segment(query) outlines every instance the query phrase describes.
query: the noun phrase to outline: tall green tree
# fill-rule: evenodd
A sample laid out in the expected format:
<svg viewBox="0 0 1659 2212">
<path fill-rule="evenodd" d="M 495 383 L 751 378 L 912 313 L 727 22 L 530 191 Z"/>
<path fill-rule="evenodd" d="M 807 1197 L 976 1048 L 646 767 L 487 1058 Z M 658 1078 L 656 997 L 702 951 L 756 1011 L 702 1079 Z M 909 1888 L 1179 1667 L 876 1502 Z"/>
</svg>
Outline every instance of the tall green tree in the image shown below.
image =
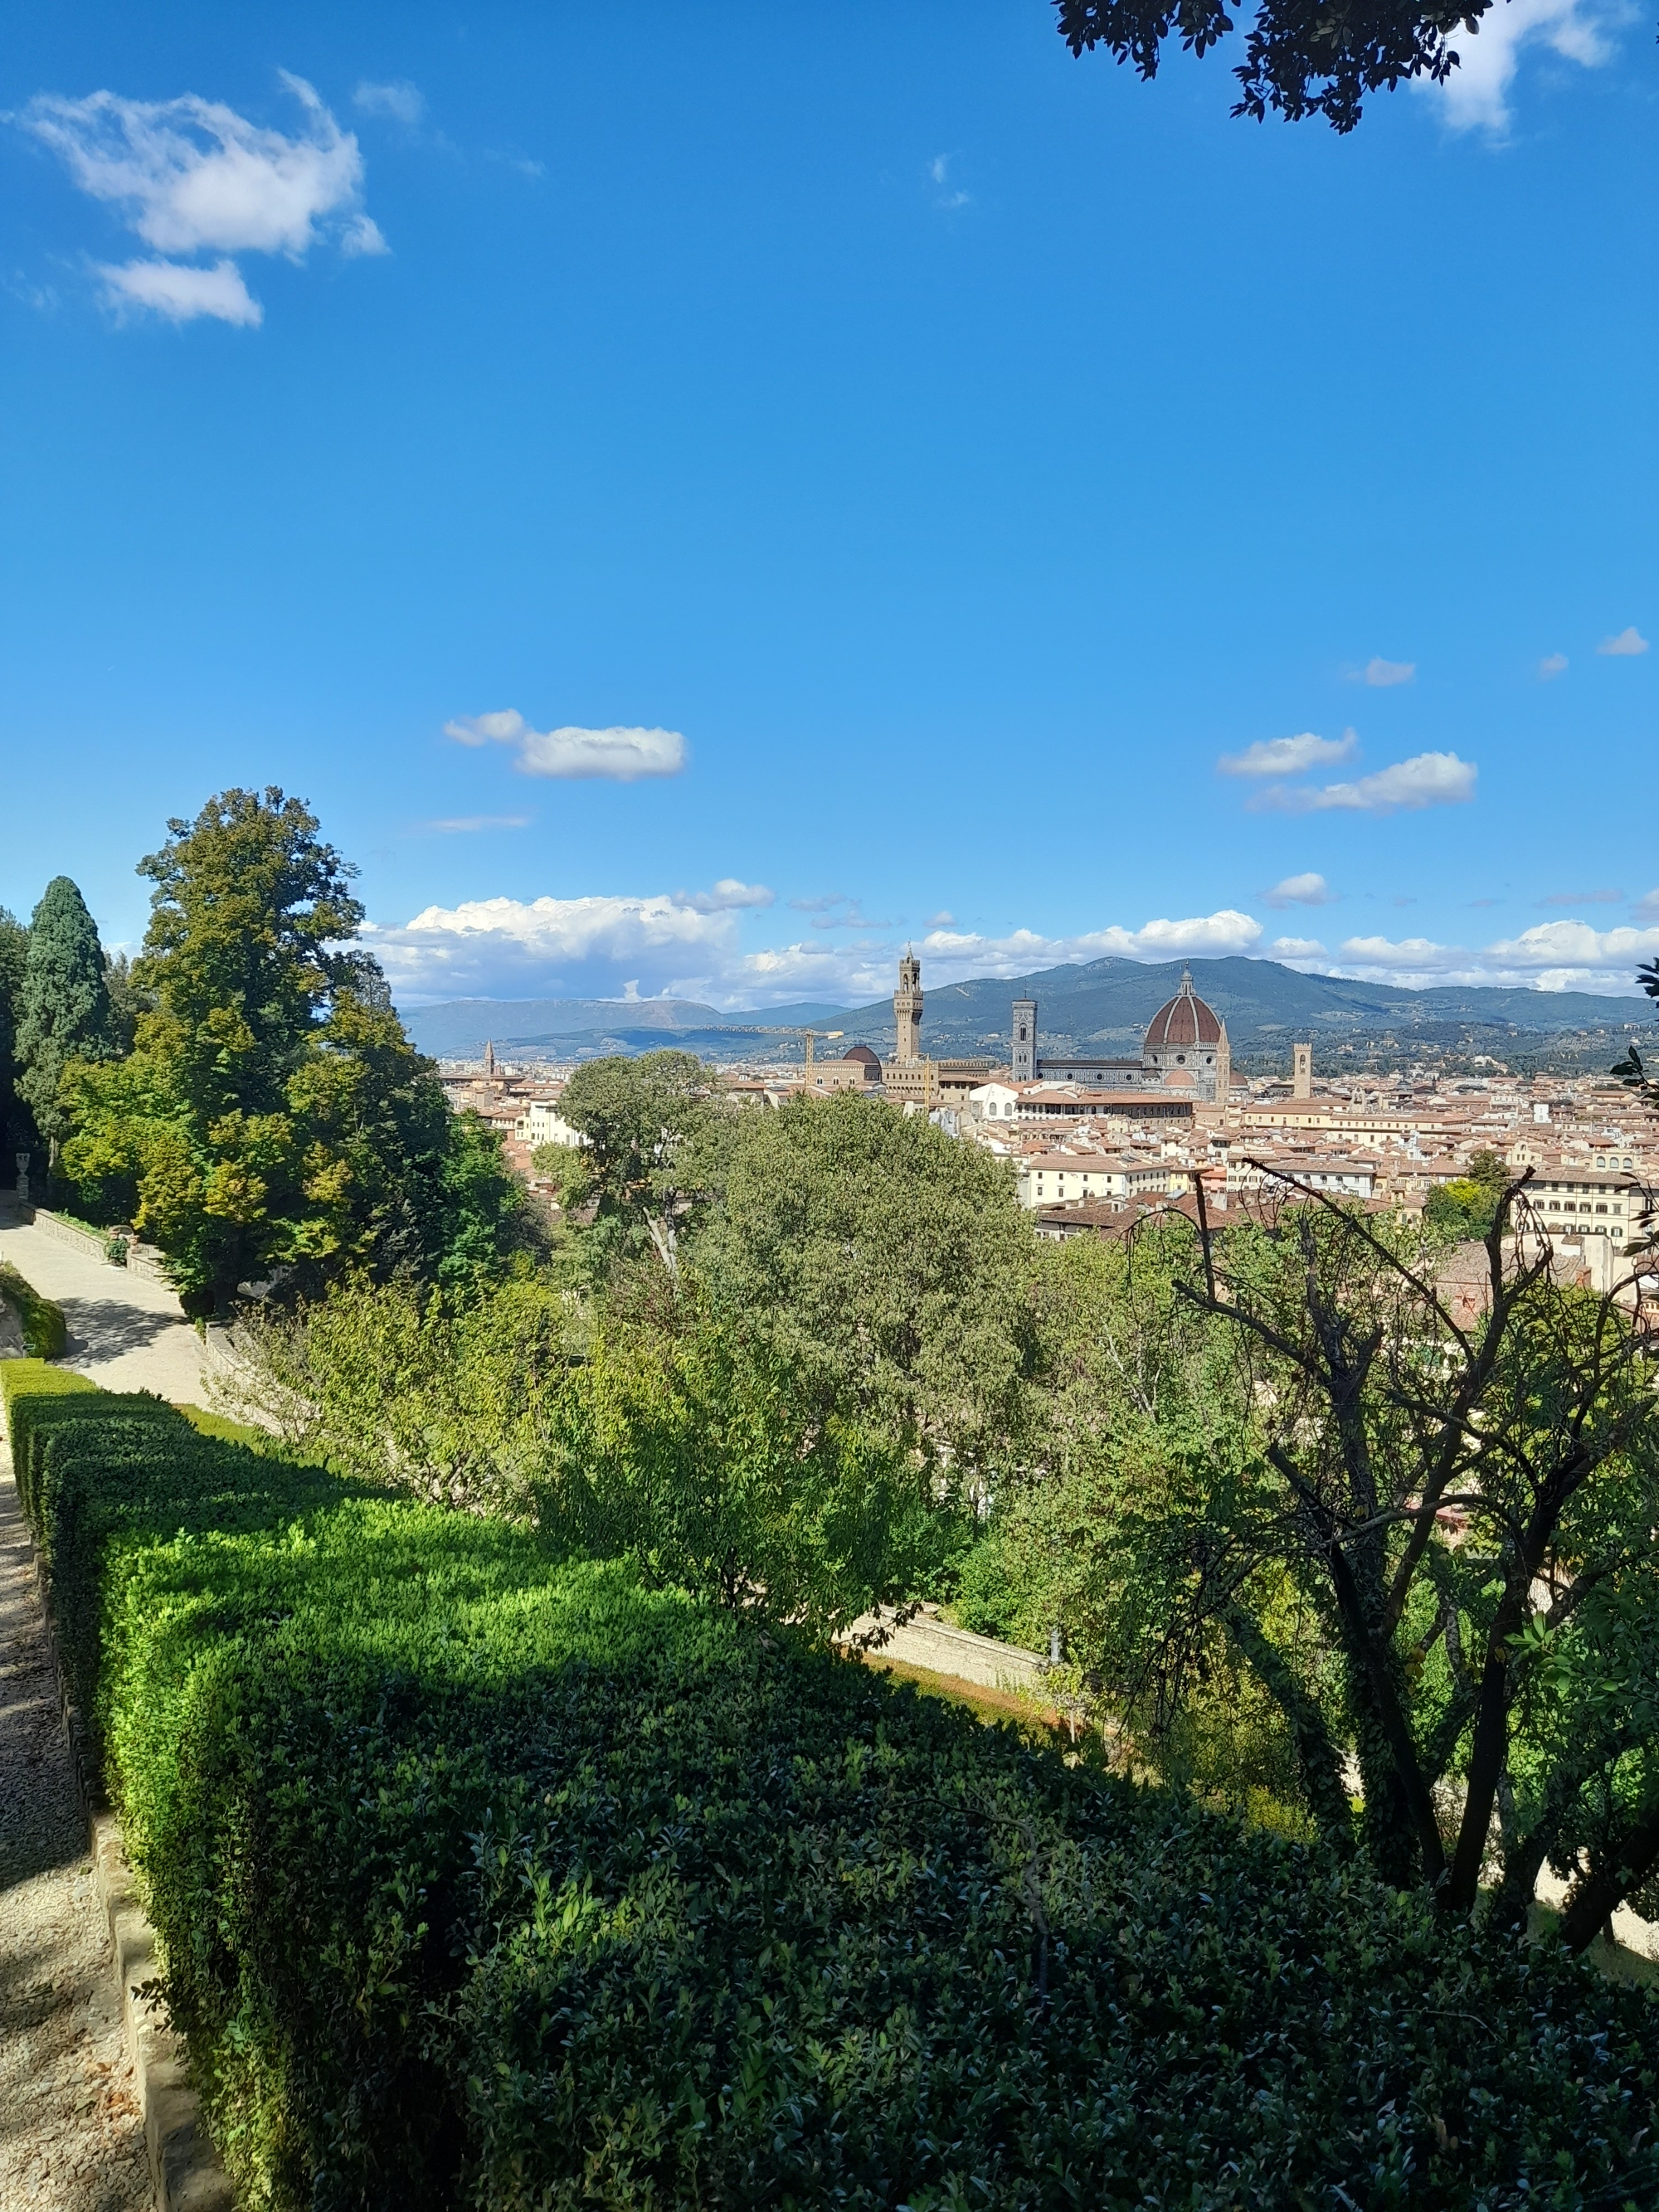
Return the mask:
<svg viewBox="0 0 1659 2212">
<path fill-rule="evenodd" d="M 16 1094 L 15 1048 L 27 952 L 27 928 L 8 909 L 0 906 L 0 1185 L 10 1187 L 14 1150 L 32 1150 L 36 1136 L 27 1108 Z"/>
<path fill-rule="evenodd" d="M 51 880 L 32 916 L 15 1049 L 18 1069 L 16 1085 L 49 1152 L 48 1174 L 55 1172 L 58 1153 L 70 1125 L 59 1094 L 64 1071 L 71 1061 L 100 1061 L 114 1056 L 115 1034 L 103 954 L 95 924 L 76 884 L 64 875 Z"/>
<path fill-rule="evenodd" d="M 188 1306 L 198 1312 L 227 1310 L 241 1283 L 280 1270 L 305 1291 L 354 1268 L 422 1279 L 469 1278 L 499 1267 L 522 1218 L 522 1206 L 491 1133 L 451 1118 L 431 1065 L 410 1045 L 374 962 L 349 945 L 363 919 L 347 862 L 324 840 L 308 808 L 273 787 L 261 794 L 233 789 L 210 800 L 193 822 L 170 821 L 168 842 L 140 865 L 154 884 L 151 921 L 132 985 L 149 1002 L 137 1018 L 134 1051 L 125 1061 L 70 1063 L 62 1088 L 75 1133 L 64 1152 L 64 1169 L 106 1208 L 131 1206 L 136 1227 L 159 1244 Z"/>
<path fill-rule="evenodd" d="M 688 1243 L 688 1261 L 720 1315 L 739 1317 L 819 1406 L 822 1415 L 883 1423 L 933 1462 L 963 1468 L 998 1449 L 1017 1424 L 1034 1344 L 1030 1282 L 1035 1239 L 1006 1164 L 881 1102 L 848 1095 L 793 1100 L 779 1112 L 738 1111 L 721 1125 L 721 1148 L 703 1178 L 712 1200 L 706 1224 Z"/>
<path fill-rule="evenodd" d="M 1471 1326 L 1442 1303 L 1430 1251 L 1414 1255 L 1402 1231 L 1305 1192 L 1274 1221 L 1236 1226 L 1195 1254 L 1176 1291 L 1231 1354 L 1231 1377 L 1212 1360 L 1204 1386 L 1229 1448 L 1188 1455 L 1180 1480 L 1124 1498 L 1115 1527 L 1097 1540 L 1115 1554 L 1097 1664 L 1133 1705 L 1190 1707 L 1222 1655 L 1278 1707 L 1310 1819 L 1338 1847 L 1359 1847 L 1392 1886 L 1425 1885 L 1447 1911 L 1470 1913 L 1495 1848 L 1502 1910 L 1522 1920 L 1546 1858 L 1573 1880 L 1562 1936 L 1582 1949 L 1621 1899 L 1659 1868 L 1659 1427 L 1650 1344 L 1614 1292 L 1600 1297 L 1555 1279 L 1550 1254 L 1508 1234 L 1522 1184 L 1503 1193 L 1486 1237 L 1487 1310 Z M 1176 1400 L 1157 1419 L 1158 1434 L 1175 1443 L 1199 1411 Z M 1355 1820 L 1346 1763 L 1358 1767 L 1364 1808 Z"/>
<path fill-rule="evenodd" d="M 650 1245 L 672 1277 L 678 1271 L 678 1237 L 696 1200 L 714 1088 L 710 1071 L 691 1053 L 666 1048 L 633 1058 L 610 1056 L 582 1064 L 572 1073 L 560 1104 L 563 1117 L 586 1140 L 578 1158 L 558 1163 L 567 1209 L 592 1200 L 599 1239 L 608 1250 L 620 1255 Z"/>
</svg>

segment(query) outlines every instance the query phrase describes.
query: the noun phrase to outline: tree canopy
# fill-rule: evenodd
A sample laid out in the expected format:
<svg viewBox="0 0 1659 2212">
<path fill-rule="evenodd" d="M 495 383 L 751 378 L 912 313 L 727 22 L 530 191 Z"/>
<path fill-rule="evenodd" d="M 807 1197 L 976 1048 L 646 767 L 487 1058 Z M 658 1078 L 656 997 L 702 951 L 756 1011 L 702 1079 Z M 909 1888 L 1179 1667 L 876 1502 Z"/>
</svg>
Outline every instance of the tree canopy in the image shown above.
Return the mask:
<svg viewBox="0 0 1659 2212">
<path fill-rule="evenodd" d="M 32 1113 L 35 1127 L 54 1153 L 69 1129 L 68 1115 L 58 1095 L 64 1069 L 71 1060 L 100 1060 L 113 1056 L 115 1036 L 103 953 L 95 924 L 76 884 L 64 875 L 50 881 L 31 919 L 15 1047 L 17 1090 Z"/>
<path fill-rule="evenodd" d="M 1448 39 L 1460 27 L 1474 33 L 1495 0 L 1262 0 L 1246 34 L 1243 58 L 1234 71 L 1241 90 L 1232 113 L 1263 120 L 1271 110 L 1292 121 L 1321 115 L 1339 132 L 1351 131 L 1360 120 L 1366 95 L 1419 77 L 1442 82 L 1459 64 Z M 1172 39 L 1201 58 L 1236 28 L 1237 18 L 1218 0 L 1056 0 L 1059 32 L 1075 56 L 1101 47 L 1147 80 L 1156 76 L 1164 46 Z"/>
<path fill-rule="evenodd" d="M 60 1093 L 72 1130 L 63 1164 L 97 1207 L 131 1207 L 135 1225 L 162 1249 L 179 1291 L 196 1310 L 226 1310 L 240 1284 L 283 1268 L 301 1287 L 346 1269 L 446 1281 L 497 1265 L 521 1218 L 522 1200 L 483 1125 L 451 1117 L 431 1065 L 410 1045 L 374 961 L 349 945 L 363 917 L 345 864 L 302 803 L 272 787 L 262 794 L 234 789 L 209 801 L 193 823 L 170 821 L 168 842 L 140 865 L 155 884 L 150 926 L 131 981 L 138 998 L 133 1053 L 122 1061 L 70 1061 Z"/>
</svg>

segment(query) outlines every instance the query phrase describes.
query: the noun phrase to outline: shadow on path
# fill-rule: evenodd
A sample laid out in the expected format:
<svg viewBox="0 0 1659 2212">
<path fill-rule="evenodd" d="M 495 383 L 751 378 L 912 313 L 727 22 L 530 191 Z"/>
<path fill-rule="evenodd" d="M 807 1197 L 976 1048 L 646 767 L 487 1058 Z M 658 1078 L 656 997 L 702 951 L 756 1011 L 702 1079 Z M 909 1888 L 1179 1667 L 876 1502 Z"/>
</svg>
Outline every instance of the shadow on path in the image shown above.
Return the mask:
<svg viewBox="0 0 1659 2212">
<path fill-rule="evenodd" d="M 190 1327 L 177 1314 L 148 1310 L 113 1299 L 94 1300 L 70 1296 L 59 1297 L 69 1329 L 68 1357 L 72 1360 L 106 1360 L 150 1346 L 170 1332 Z"/>
</svg>

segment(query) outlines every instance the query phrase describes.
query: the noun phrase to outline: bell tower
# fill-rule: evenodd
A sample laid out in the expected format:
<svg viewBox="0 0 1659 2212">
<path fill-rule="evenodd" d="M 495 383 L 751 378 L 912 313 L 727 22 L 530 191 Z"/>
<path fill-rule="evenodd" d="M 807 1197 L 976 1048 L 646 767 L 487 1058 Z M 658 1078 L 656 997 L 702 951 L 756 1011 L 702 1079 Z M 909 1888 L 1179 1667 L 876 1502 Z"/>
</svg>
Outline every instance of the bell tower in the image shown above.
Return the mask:
<svg viewBox="0 0 1659 2212">
<path fill-rule="evenodd" d="M 1037 1002 L 1030 998 L 1013 1001 L 1011 1046 L 1011 1080 L 1016 1085 L 1035 1081 L 1036 1073 L 1036 1030 Z"/>
<path fill-rule="evenodd" d="M 1310 1100 L 1312 1095 L 1313 1048 L 1311 1042 L 1295 1042 L 1292 1047 L 1292 1099 L 1297 1101 Z"/>
<path fill-rule="evenodd" d="M 924 1000 L 920 981 L 920 961 L 908 951 L 900 960 L 898 984 L 893 1000 L 896 1033 L 896 1058 L 900 1064 L 920 1060 L 920 1030 L 923 1016 Z"/>
</svg>

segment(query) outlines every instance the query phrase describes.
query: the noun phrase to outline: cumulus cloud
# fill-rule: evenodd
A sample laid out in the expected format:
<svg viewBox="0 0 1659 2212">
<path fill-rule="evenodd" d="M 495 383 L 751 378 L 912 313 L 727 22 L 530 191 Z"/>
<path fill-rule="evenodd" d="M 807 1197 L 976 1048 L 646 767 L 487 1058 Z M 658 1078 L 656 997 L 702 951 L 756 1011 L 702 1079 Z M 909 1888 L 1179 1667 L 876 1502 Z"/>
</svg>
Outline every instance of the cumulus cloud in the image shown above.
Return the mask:
<svg viewBox="0 0 1659 2212">
<path fill-rule="evenodd" d="M 678 775 L 686 764 L 687 747 L 682 733 L 660 728 L 621 727 L 591 729 L 568 725 L 543 732 L 533 729 L 515 708 L 452 720 L 444 725 L 445 735 L 470 748 L 496 742 L 514 747 L 518 756 L 514 766 L 523 774 L 562 779 L 603 779 L 623 781 Z"/>
<path fill-rule="evenodd" d="M 1223 755 L 1216 763 L 1221 773 L 1248 777 L 1298 775 L 1314 768 L 1337 763 L 1352 757 L 1358 748 L 1357 734 L 1350 728 L 1340 739 L 1328 739 L 1310 732 L 1277 739 L 1256 741 L 1238 755 Z"/>
<path fill-rule="evenodd" d="M 1443 945 L 1420 937 L 1393 942 L 1381 936 L 1352 937 L 1340 946 L 1340 957 L 1346 963 L 1366 968 L 1384 969 L 1395 973 L 1436 973 L 1466 966 L 1470 957 L 1463 949 Z"/>
<path fill-rule="evenodd" d="M 1334 897 L 1322 875 L 1314 871 L 1287 877 L 1263 895 L 1263 902 L 1271 908 L 1282 909 L 1292 905 L 1322 906 L 1334 902 Z"/>
<path fill-rule="evenodd" d="M 1541 681 L 1550 681 L 1565 672 L 1569 665 L 1568 657 L 1561 652 L 1554 652 L 1540 659 L 1536 672 Z"/>
<path fill-rule="evenodd" d="M 1326 946 L 1318 939 L 1291 937 L 1281 937 L 1273 941 L 1267 949 L 1273 958 L 1284 961 L 1308 960 L 1325 955 Z"/>
<path fill-rule="evenodd" d="M 163 260 L 139 260 L 121 268 L 100 265 L 108 297 L 179 320 L 204 315 L 252 325 L 261 319 L 228 255 L 253 251 L 301 261 L 321 240 L 332 237 L 347 254 L 385 252 L 386 240 L 360 205 L 363 165 L 356 137 L 343 131 L 308 82 L 284 70 L 281 80 L 301 108 L 301 127 L 293 137 L 254 125 L 225 105 L 190 94 L 159 103 L 131 100 L 104 89 L 76 100 L 40 94 L 16 118 L 21 127 L 59 155 L 80 191 L 118 210 L 125 224 Z M 208 268 L 178 257 L 222 256 Z"/>
<path fill-rule="evenodd" d="M 688 997 L 731 1009 L 806 996 L 852 1005 L 884 997 L 892 988 L 893 941 L 822 939 L 750 950 L 743 942 L 744 908 L 761 905 L 759 889 L 726 879 L 708 893 L 514 900 L 501 896 L 428 908 L 401 927 L 372 926 L 365 934 L 401 999 L 408 1003 L 459 995 L 617 997 L 629 983 L 647 994 Z M 1053 938 L 1027 929 L 994 938 L 936 927 L 918 944 L 931 982 L 943 983 L 977 975 L 1008 975 L 1114 953 L 1145 960 L 1251 951 L 1261 939 L 1260 925 L 1243 914 L 1224 909 L 1214 915 Z"/>
<path fill-rule="evenodd" d="M 1273 787 L 1257 793 L 1251 806 L 1285 811 L 1350 811 L 1380 815 L 1473 800 L 1478 768 L 1450 752 L 1427 752 L 1354 781 L 1319 787 Z"/>
<path fill-rule="evenodd" d="M 1408 662 L 1395 662 L 1376 655 L 1367 664 L 1363 672 L 1363 678 L 1366 684 L 1373 688 L 1391 688 L 1412 682 L 1416 672 L 1416 664 Z"/>
<path fill-rule="evenodd" d="M 407 79 L 382 82 L 360 82 L 353 95 L 353 104 L 365 113 L 389 118 L 411 128 L 419 125 L 425 112 L 425 100 L 419 89 Z"/>
<path fill-rule="evenodd" d="M 1574 918 L 1535 925 L 1512 939 L 1502 940 L 1487 948 L 1487 958 L 1504 966 L 1584 975 L 1632 972 L 1638 963 L 1659 957 L 1659 928 L 1617 927 L 1601 932 L 1589 923 Z"/>
<path fill-rule="evenodd" d="M 1596 647 L 1597 654 L 1605 657 L 1633 657 L 1644 654 L 1649 650 L 1649 642 L 1632 624 L 1618 634 L 1603 639 Z"/>
<path fill-rule="evenodd" d="M 258 327 L 263 320 L 263 307 L 250 295 L 237 265 L 227 258 L 206 268 L 156 258 L 118 264 L 95 264 L 97 273 L 104 281 L 104 301 L 118 313 L 131 310 L 149 311 L 178 323 L 205 317 L 242 326 Z"/>
<path fill-rule="evenodd" d="M 763 909 L 773 906 L 776 894 L 767 886 L 746 884 L 734 877 L 718 879 L 708 892 L 678 892 L 675 898 L 691 906 L 696 912 L 708 914 L 750 909 Z"/>
<path fill-rule="evenodd" d="M 1523 46 L 1535 44 L 1583 67 L 1597 67 L 1610 59 L 1613 50 L 1594 6 L 1583 0 L 1504 0 L 1504 4 L 1492 7 L 1474 25 L 1454 29 L 1448 40 L 1461 62 L 1441 88 L 1419 80 L 1424 90 L 1440 101 L 1445 119 L 1456 130 L 1482 129 L 1497 137 L 1504 134 L 1510 119 L 1509 100 Z"/>
</svg>

